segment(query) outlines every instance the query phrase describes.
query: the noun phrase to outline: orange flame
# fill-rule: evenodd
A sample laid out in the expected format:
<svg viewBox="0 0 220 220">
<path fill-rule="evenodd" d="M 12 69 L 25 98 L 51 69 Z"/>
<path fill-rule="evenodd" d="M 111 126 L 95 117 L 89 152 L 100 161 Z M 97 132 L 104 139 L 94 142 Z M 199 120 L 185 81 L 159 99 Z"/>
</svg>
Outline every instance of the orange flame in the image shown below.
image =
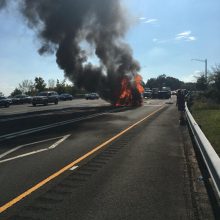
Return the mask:
<svg viewBox="0 0 220 220">
<path fill-rule="evenodd" d="M 142 94 L 144 91 L 144 89 L 142 85 L 142 78 L 139 74 L 135 75 L 133 83 L 128 76 L 124 76 L 124 77 L 121 82 L 121 89 L 119 97 L 115 105 L 118 106 L 140 106 L 142 103 Z"/>
<path fill-rule="evenodd" d="M 135 78 L 136 87 L 140 94 L 143 94 L 144 92 L 144 87 L 142 85 L 142 77 L 140 75 L 136 75 Z"/>
</svg>

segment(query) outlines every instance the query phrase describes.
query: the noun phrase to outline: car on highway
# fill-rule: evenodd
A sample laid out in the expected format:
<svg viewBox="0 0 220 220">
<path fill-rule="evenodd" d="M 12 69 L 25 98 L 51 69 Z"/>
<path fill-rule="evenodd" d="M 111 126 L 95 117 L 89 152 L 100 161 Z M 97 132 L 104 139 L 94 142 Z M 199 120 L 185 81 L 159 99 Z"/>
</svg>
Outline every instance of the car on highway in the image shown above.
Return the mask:
<svg viewBox="0 0 220 220">
<path fill-rule="evenodd" d="M 152 90 L 148 89 L 144 91 L 143 96 L 145 98 L 152 98 Z"/>
<path fill-rule="evenodd" d="M 152 88 L 152 98 L 154 99 L 158 98 L 159 88 Z"/>
<path fill-rule="evenodd" d="M 58 93 L 54 91 L 43 91 L 45 92 L 40 92 L 38 95 L 33 97 L 32 101 L 32 105 L 35 106 L 38 104 L 48 105 L 48 103 L 51 103 L 58 104 L 59 98 Z"/>
<path fill-rule="evenodd" d="M 171 95 L 177 95 L 177 91 L 173 90 L 172 92 L 171 90 Z"/>
<path fill-rule="evenodd" d="M 0 106 L 7 107 L 9 107 L 11 103 L 11 100 L 3 96 L 0 96 Z"/>
<path fill-rule="evenodd" d="M 73 98 L 73 96 L 71 94 L 67 93 L 63 93 L 59 95 L 59 99 L 64 101 L 68 100 L 72 100 Z"/>
<path fill-rule="evenodd" d="M 90 100 L 99 99 L 99 95 L 96 93 L 87 93 L 89 94 L 85 94 L 85 98 L 86 100 Z"/>
<path fill-rule="evenodd" d="M 158 98 L 161 99 L 167 99 L 171 98 L 171 89 L 168 87 L 162 87 L 162 88 L 158 93 Z"/>
<path fill-rule="evenodd" d="M 16 104 L 20 104 L 20 99 L 15 97 L 16 96 L 13 97 L 11 96 L 7 97 L 11 99 L 11 104 L 15 104 L 14 105 Z"/>
<path fill-rule="evenodd" d="M 21 95 L 17 95 L 11 98 L 12 100 L 12 104 L 20 104 L 31 103 L 32 101 L 32 97 L 24 94 L 19 94 Z"/>
</svg>

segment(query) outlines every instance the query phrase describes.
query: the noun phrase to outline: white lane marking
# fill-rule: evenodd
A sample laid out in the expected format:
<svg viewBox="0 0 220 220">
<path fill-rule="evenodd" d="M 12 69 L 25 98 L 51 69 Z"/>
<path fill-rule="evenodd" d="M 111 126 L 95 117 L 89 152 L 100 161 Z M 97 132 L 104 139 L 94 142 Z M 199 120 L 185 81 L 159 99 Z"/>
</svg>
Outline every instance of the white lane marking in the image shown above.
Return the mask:
<svg viewBox="0 0 220 220">
<path fill-rule="evenodd" d="M 34 145 L 36 144 L 50 141 L 62 138 L 64 136 L 60 136 L 58 137 L 52 138 L 39 141 L 26 144 L 22 145 L 21 145 L 10 150 L 2 154 L 0 154 L 0 159 L 13 152 L 27 146 Z"/>
<path fill-rule="evenodd" d="M 13 160 L 24 157 L 39 153 L 45 151 L 49 150 L 45 148 L 46 149 L 42 149 L 35 151 L 34 151 L 27 153 L 16 156 L 11 158 L 5 159 L 0 161 L 0 163 L 2 163 Z"/>
<path fill-rule="evenodd" d="M 21 136 L 37 132 L 61 126 L 77 122 L 85 120 L 90 119 L 104 115 L 105 115 L 112 112 L 119 110 L 117 109 L 112 109 L 114 110 L 107 111 L 103 113 L 98 113 L 83 117 L 81 117 L 74 119 L 58 122 L 51 124 L 39 127 L 38 127 L 31 129 L 27 129 L 22 131 L 10 133 L 11 134 L 7 134 L 0 136 L 0 140 L 10 139 Z M 121 109 L 123 109 L 122 107 Z"/>
<path fill-rule="evenodd" d="M 78 166 L 73 166 L 73 167 L 69 169 L 72 171 L 78 168 Z"/>
<path fill-rule="evenodd" d="M 13 160 L 20 158 L 21 158 L 35 154 L 45 151 L 51 150 L 55 148 L 64 141 L 71 135 L 69 134 L 70 135 L 66 135 L 61 139 L 49 147 L 41 149 L 27 153 L 23 154 L 13 157 L 2 160 L 0 160 L 0 163 L 2 163 Z"/>
<path fill-rule="evenodd" d="M 46 149 L 52 149 L 56 148 L 59 144 L 66 140 L 70 135 L 69 133 L 68 135 L 66 135 L 61 139 Z"/>
</svg>

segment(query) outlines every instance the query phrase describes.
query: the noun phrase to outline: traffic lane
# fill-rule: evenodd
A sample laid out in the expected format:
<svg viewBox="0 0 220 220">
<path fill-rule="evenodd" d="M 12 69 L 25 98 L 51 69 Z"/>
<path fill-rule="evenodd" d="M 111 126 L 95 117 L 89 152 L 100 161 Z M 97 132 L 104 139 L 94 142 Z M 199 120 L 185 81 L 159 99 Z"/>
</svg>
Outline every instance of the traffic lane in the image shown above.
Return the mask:
<svg viewBox="0 0 220 220">
<path fill-rule="evenodd" d="M 186 166 L 183 145 L 181 142 L 181 129 L 178 124 L 178 115 L 174 105 L 164 111 L 152 120 L 144 122 L 134 129 L 130 131 L 113 143 L 108 146 L 104 151 L 88 162 L 71 173 L 55 186 L 43 193 L 24 208 L 18 212 L 14 214 L 15 219 L 18 218 L 30 217 L 40 219 L 85 219 L 127 219 L 125 220 L 134 219 L 195 219 L 190 192 L 189 179 Z"/>
<path fill-rule="evenodd" d="M 52 103 L 53 104 L 49 104 L 46 106 L 42 105 L 38 105 L 35 107 L 31 105 L 33 104 L 14 105 L 12 105 L 8 108 L 0 108 L 0 115 L 1 117 L 14 116 L 18 114 L 24 114 L 38 112 L 43 112 L 53 110 L 61 110 L 66 108 L 79 107 L 84 107 L 89 105 L 90 106 L 94 107 L 102 105 L 109 105 L 109 103 L 101 99 L 95 100 L 75 99 L 74 100 L 68 101 L 58 101 L 60 102 L 56 105 Z"/>
<path fill-rule="evenodd" d="M 20 132 L 12 133 L 0 136 L 0 141 L 1 145 L 0 150 L 0 154 L 4 154 L 5 151 L 9 151 L 15 147 L 15 144 L 20 146 L 21 145 L 40 141 L 38 140 L 40 139 L 44 139 L 54 138 L 55 135 L 60 136 L 60 133 L 64 135 L 70 131 L 68 130 L 74 130 L 75 127 L 78 128 L 78 126 L 81 122 L 90 120 L 90 119 L 94 118 L 98 118 L 104 115 L 106 115 L 108 121 L 108 114 L 112 112 L 122 112 L 129 111 L 133 108 L 129 108 L 122 107 L 124 108 L 116 108 L 105 110 L 104 112 L 100 112 L 92 114 L 89 114 L 82 117 L 77 117 L 69 119 L 71 120 L 66 120 L 56 123 L 49 124 L 44 126 L 40 126 L 35 128 L 31 128 L 26 130 L 21 130 Z"/>
<path fill-rule="evenodd" d="M 43 179 L 46 178 L 69 163 L 91 150 L 96 146 L 110 138 L 142 117 L 157 109 L 159 107 L 142 107 L 134 110 L 126 111 L 127 112 L 112 113 L 98 118 L 83 122 L 73 126 L 67 126 L 63 128 L 48 130 L 47 135 L 38 133 L 38 140 L 64 135 L 68 134 L 72 135 L 57 148 L 51 151 L 47 151 L 26 157 L 10 161 L 0 164 L 0 171 L 2 175 L 0 177 L 0 183 L 1 205 L 7 202 Z M 38 150 L 43 147 L 41 145 L 37 145 L 35 149 Z M 13 146 L 16 147 L 16 139 Z M 13 153 L 19 154 L 19 150 Z M 32 136 L 29 136 L 30 143 Z M 36 141 L 36 137 L 35 137 L 32 142 Z M 27 142 L 24 138 L 24 143 L 28 143 Z M 32 145 L 31 152 L 33 149 Z"/>
<path fill-rule="evenodd" d="M 23 117 L 25 116 L 20 117 L 16 117 L 16 119 L 12 120 L 8 120 L 2 119 L 2 122 L 0 119 L 0 136 L 3 135 L 9 134 L 15 132 L 23 131 L 24 130 L 38 127 L 55 123 L 69 120 L 73 120 L 75 118 L 85 117 L 89 115 L 113 110 L 116 109 L 112 106 L 102 106 L 92 107 L 89 106 L 85 107 L 75 107 L 72 109 L 56 111 L 53 112 L 36 115 L 31 115 L 31 117 Z"/>
<path fill-rule="evenodd" d="M 44 203 L 43 207 L 52 208 L 48 213 L 34 213 L 41 219 L 127 219 L 125 220 L 133 219 L 194 219 L 192 203 L 190 193 L 189 182 L 186 169 L 183 146 L 180 140 L 181 135 L 178 123 L 178 117 L 175 107 L 170 107 L 150 123 L 144 123 L 121 140 L 109 147 L 109 151 L 113 147 L 122 146 L 121 150 L 102 167 L 97 172 L 86 179 L 85 183 L 79 184 L 78 188 L 71 190 L 71 194 L 60 197 L 60 202 L 51 206 Z M 89 168 L 92 162 L 83 168 L 78 170 L 78 174 Z M 41 196 L 45 198 L 55 196 L 50 192 Z M 74 175 L 79 176 L 76 172 L 69 176 L 68 181 L 72 180 Z M 39 204 L 36 200 L 31 206 L 36 206 Z M 101 161 L 96 158 L 93 162 Z M 60 189 L 59 184 L 56 189 Z"/>
<path fill-rule="evenodd" d="M 38 105 L 34 108 L 31 104 L 17 105 L 11 105 L 10 108 L 4 109 L 6 108 L 1 108 L 0 111 L 0 122 L 2 121 L 15 119 L 16 120 L 20 118 L 21 119 L 27 118 L 30 117 L 30 118 L 35 116 L 36 113 L 37 115 L 44 114 L 50 114 L 57 110 L 60 111 L 61 110 L 67 111 L 72 109 L 73 110 L 76 106 L 77 108 L 84 107 L 92 107 L 105 106 L 109 106 L 110 104 L 104 100 L 100 99 L 96 100 L 75 99 L 71 101 L 60 101 L 58 105 L 50 104 L 47 106 L 42 105 Z M 159 103 L 163 100 L 151 99 L 144 99 L 145 104 L 146 103 L 153 104 Z"/>
<path fill-rule="evenodd" d="M 11 118 L 8 118 L 0 119 L 0 141 L 5 138 L 4 137 L 5 135 L 10 134 L 16 132 L 23 132 L 23 131 L 28 129 L 37 128 L 41 126 L 48 125 L 59 122 L 65 121 L 72 120 L 75 118 L 85 117 L 92 114 L 108 111 L 116 111 L 121 108 L 119 107 L 115 108 L 114 106 L 109 106 L 107 105 L 92 107 L 88 104 L 88 106 L 84 107 L 75 107 L 71 109 L 61 110 L 55 110 L 49 113 L 44 113 L 25 116 L 18 116 L 12 120 L 7 120 Z M 160 105 L 164 103 L 166 101 L 162 100 L 145 100 L 143 105 L 146 106 L 157 105 L 155 106 Z"/>
<path fill-rule="evenodd" d="M 92 111 L 99 112 L 111 110 L 118 111 L 126 111 L 130 109 L 131 108 L 118 108 L 114 109 L 114 107 L 106 107 L 90 108 L 91 107 L 83 109 L 80 113 L 80 109 L 76 114 L 76 112 L 71 114 L 64 113 L 60 114 L 55 113 L 53 114 L 57 117 L 54 118 L 50 116 L 50 117 L 47 116 L 45 121 L 44 118 L 41 121 L 38 117 L 35 121 L 36 125 L 41 125 L 48 121 L 49 122 L 55 123 L 56 121 L 54 120 L 62 121 L 63 118 L 68 119 L 68 115 L 69 116 L 71 120 L 78 117 L 87 115 L 92 114 Z M 12 138 L 12 140 L 1 141 L 1 143 L 0 154 L 13 148 L 15 143 L 18 145 L 20 145 L 38 141 L 38 139 L 42 137 L 42 138 L 46 139 L 49 138 L 53 138 L 53 134 L 51 134 L 51 137 L 46 137 L 48 136 L 47 132 L 44 131 L 40 132 L 40 137 L 36 134 L 27 135 L 23 137 L 24 136 L 20 136 L 20 137 L 15 139 L 15 142 Z M 24 119 L 20 122 L 19 120 L 17 123 L 13 124 L 8 124 L 4 126 L 0 126 L 3 128 L 5 134 L 11 133 L 13 131 L 19 131 L 19 130 L 23 131 L 25 127 L 25 125 L 30 126 L 30 128 L 34 126 L 34 121 L 25 121 Z M 161 100 L 145 100 L 143 106 L 148 107 L 157 107 L 165 103 Z M 69 127 L 68 126 L 66 130 L 63 126 L 64 131 L 68 132 Z M 70 127 L 73 127 L 74 122 L 73 124 L 72 122 Z M 8 127 L 10 132 L 6 132 Z M 134 113 L 133 111 L 133 114 L 129 116 L 131 117 Z M 139 115 L 135 115 L 136 118 Z M 77 120 L 75 124 L 78 124 Z"/>
</svg>

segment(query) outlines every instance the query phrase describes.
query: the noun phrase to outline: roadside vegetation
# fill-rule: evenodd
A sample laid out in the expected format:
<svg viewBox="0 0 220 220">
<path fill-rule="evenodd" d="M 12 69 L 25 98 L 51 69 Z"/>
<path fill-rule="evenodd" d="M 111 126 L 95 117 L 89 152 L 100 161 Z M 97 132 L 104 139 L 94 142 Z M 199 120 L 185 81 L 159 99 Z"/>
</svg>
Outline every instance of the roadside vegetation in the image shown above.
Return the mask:
<svg viewBox="0 0 220 220">
<path fill-rule="evenodd" d="M 42 77 L 35 77 L 34 80 L 29 80 L 25 79 L 11 92 L 10 96 L 13 97 L 17 95 L 25 94 L 26 95 L 33 96 L 43 91 L 55 91 L 59 94 L 64 93 L 68 93 L 74 96 L 75 97 L 84 97 L 85 94 L 89 92 L 96 92 L 94 91 L 86 91 L 85 89 L 76 87 L 73 83 L 67 83 L 65 79 L 61 80 L 49 79 L 47 83 Z M 162 88 L 163 86 L 170 87 L 172 91 L 173 90 L 181 89 L 194 90 L 196 89 L 196 83 L 188 82 L 190 83 L 185 83 L 176 78 L 164 75 L 163 73 L 162 75 L 160 75 L 156 78 L 150 78 L 145 84 L 143 81 L 143 86 L 146 88 Z M 0 90 L 0 96 L 4 95 Z"/>
<path fill-rule="evenodd" d="M 25 94 L 31 96 L 33 96 L 43 91 L 55 91 L 59 94 L 64 93 L 68 93 L 74 96 L 74 97 L 79 96 L 80 98 L 80 96 L 84 97 L 84 94 L 87 92 L 83 89 L 80 89 L 73 85 L 74 84 L 67 83 L 65 79 L 61 81 L 52 79 L 48 80 L 48 83 L 46 83 L 44 79 L 41 77 L 35 77 L 34 81 L 30 80 L 24 80 L 20 83 L 19 84 L 10 95 L 12 97 L 17 96 L 15 95 Z"/>
<path fill-rule="evenodd" d="M 194 104 L 193 103 L 192 112 L 193 116 L 196 121 L 200 126 L 202 130 L 219 156 L 220 156 L 220 105 L 207 103 L 208 102 L 203 102 L 200 100 L 196 100 Z"/>
<path fill-rule="evenodd" d="M 194 98 L 193 105 L 191 108 L 192 114 L 195 119 L 210 142 L 219 156 L 220 156 L 220 65 L 214 67 L 212 72 L 209 75 L 208 80 L 202 74 L 197 80 L 197 89 L 198 91 L 194 94 Z"/>
<path fill-rule="evenodd" d="M 150 89 L 154 88 L 158 88 L 161 89 L 163 87 L 169 87 L 172 91 L 174 90 L 181 89 L 194 90 L 195 92 L 196 88 L 196 83 L 188 82 L 189 83 L 181 81 L 179 79 L 172 77 L 164 75 L 166 74 L 161 74 L 163 75 L 160 75 L 156 78 L 151 78 L 146 82 L 145 87 L 146 88 L 150 88 Z"/>
</svg>

